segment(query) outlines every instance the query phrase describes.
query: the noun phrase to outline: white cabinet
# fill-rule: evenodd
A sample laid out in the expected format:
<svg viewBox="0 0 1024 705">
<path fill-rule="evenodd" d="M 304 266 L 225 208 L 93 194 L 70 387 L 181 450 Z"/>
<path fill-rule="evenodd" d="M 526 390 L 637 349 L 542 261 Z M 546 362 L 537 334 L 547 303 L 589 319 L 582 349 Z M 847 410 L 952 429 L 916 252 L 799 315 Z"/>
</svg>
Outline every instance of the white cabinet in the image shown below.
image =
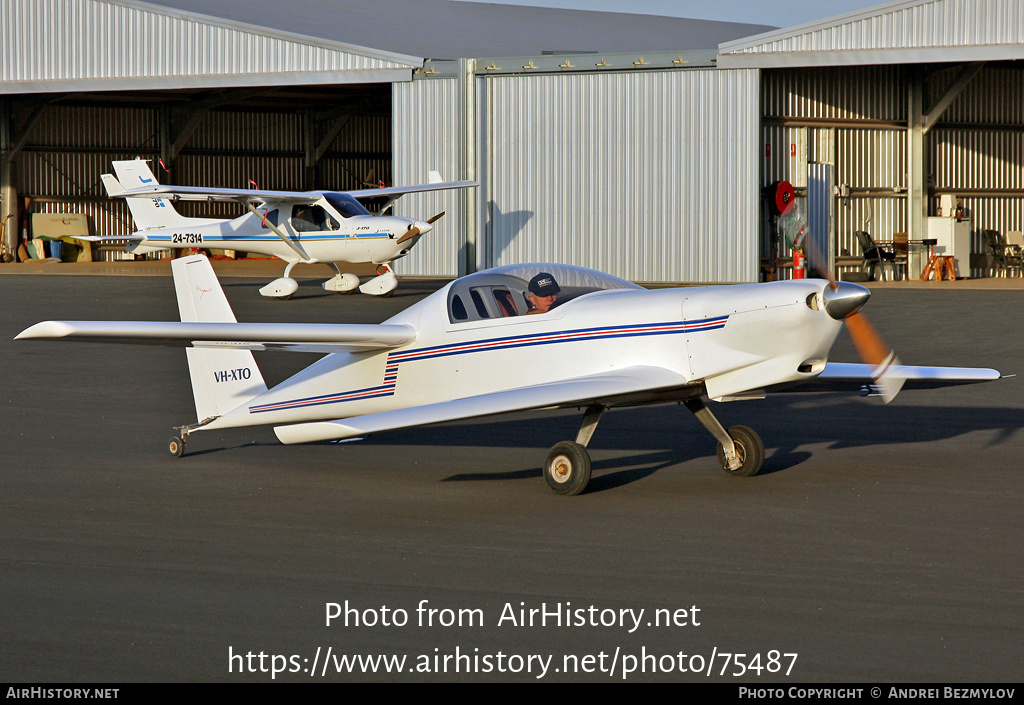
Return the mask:
<svg viewBox="0 0 1024 705">
<path fill-rule="evenodd" d="M 954 218 L 940 217 L 929 217 L 927 221 L 928 227 L 928 238 L 937 240 L 934 250 L 935 255 L 953 255 L 955 269 L 957 277 L 968 277 L 970 273 L 971 240 L 970 229 L 970 222 L 966 220 L 960 221 Z"/>
</svg>

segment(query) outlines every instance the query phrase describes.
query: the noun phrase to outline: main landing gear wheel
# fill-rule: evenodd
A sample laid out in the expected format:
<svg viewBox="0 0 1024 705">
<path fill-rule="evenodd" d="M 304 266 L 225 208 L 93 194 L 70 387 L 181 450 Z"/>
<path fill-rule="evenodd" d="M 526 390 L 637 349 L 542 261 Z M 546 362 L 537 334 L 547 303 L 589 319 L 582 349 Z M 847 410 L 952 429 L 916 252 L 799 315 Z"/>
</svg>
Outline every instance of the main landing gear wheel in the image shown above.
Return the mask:
<svg viewBox="0 0 1024 705">
<path fill-rule="evenodd" d="M 288 300 L 295 294 L 298 288 L 298 282 L 287 276 L 285 276 L 274 280 L 259 290 L 260 294 L 265 297 L 274 298 L 281 300 Z"/>
<path fill-rule="evenodd" d="M 728 429 L 728 434 L 733 441 L 738 455 L 742 463 L 740 467 L 730 471 L 722 443 L 718 442 L 717 453 L 718 459 L 724 470 L 732 476 L 747 477 L 756 475 L 762 467 L 765 455 L 764 445 L 758 434 L 751 428 L 744 426 L 734 426 Z"/>
<path fill-rule="evenodd" d="M 175 436 L 168 442 L 168 449 L 172 456 L 179 459 L 184 453 L 185 447 L 185 440 L 181 437 Z"/>
<path fill-rule="evenodd" d="M 544 466 L 544 475 L 548 485 L 555 493 L 563 495 L 576 495 L 582 492 L 590 481 L 591 475 L 591 460 L 585 447 L 578 443 L 571 441 L 564 441 L 555 445 L 549 453 Z"/>
</svg>

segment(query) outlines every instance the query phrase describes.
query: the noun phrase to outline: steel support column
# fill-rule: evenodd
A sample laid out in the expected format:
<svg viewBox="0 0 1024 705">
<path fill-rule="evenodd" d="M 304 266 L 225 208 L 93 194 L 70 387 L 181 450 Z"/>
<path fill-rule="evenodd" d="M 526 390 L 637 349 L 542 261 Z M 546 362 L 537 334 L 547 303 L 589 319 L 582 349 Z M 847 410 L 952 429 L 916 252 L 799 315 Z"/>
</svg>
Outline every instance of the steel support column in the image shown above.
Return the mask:
<svg viewBox="0 0 1024 705">
<path fill-rule="evenodd" d="M 4 232 L 4 239 L 8 251 L 13 254 L 17 252 L 20 224 L 17 203 L 18 196 L 14 183 L 14 153 L 12 149 L 12 114 L 10 100 L 6 99 L 0 102 L 0 221 L 6 220 L 7 226 Z"/>
<path fill-rule="evenodd" d="M 476 59 L 459 59 L 461 86 L 461 114 L 463 142 L 463 179 L 477 181 L 477 110 Z M 465 202 L 465 237 L 462 254 L 459 263 L 459 277 L 477 271 L 480 265 L 478 247 L 478 197 L 476 193 L 466 193 Z"/>
<path fill-rule="evenodd" d="M 909 87 L 907 157 L 908 172 L 907 177 L 907 202 L 908 235 L 910 239 L 923 239 L 927 234 L 927 204 L 928 182 L 926 156 L 926 132 L 924 102 L 924 87 L 925 75 L 923 66 L 910 67 Z"/>
</svg>

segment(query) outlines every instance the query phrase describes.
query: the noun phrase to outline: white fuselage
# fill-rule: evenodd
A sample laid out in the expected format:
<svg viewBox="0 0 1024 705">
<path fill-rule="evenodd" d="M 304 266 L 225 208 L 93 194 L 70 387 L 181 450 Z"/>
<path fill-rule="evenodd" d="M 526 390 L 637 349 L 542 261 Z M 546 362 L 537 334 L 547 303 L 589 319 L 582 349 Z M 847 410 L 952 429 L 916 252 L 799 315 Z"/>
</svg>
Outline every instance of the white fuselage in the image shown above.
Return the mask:
<svg viewBox="0 0 1024 705">
<path fill-rule="evenodd" d="M 241 251 L 277 257 L 287 262 L 386 263 L 404 256 L 418 240 L 420 235 L 415 235 L 399 243 L 400 239 L 417 220 L 391 216 L 358 215 L 348 218 L 337 218 L 333 223 L 336 227 L 318 230 L 297 228 L 292 219 L 283 219 L 275 227 L 289 238 L 296 247 L 308 256 L 303 257 L 276 234 L 263 217 L 248 213 L 232 220 L 195 219 L 184 226 L 154 228 L 138 232 L 146 238 L 134 248 L 199 249 L 220 249 Z"/>
<path fill-rule="evenodd" d="M 385 351 L 332 354 L 210 424 L 207 428 L 270 424 L 277 425 L 346 418 L 611 372 L 624 367 L 650 366 L 673 371 L 690 386 L 703 384 L 711 398 L 727 398 L 769 386 L 808 379 L 820 372 L 843 325 L 821 309 L 822 279 L 764 284 L 652 290 L 611 290 L 594 292 L 569 301 L 544 314 L 452 322 L 447 307 L 449 285 L 386 322 L 409 324 L 419 331 L 415 342 Z"/>
</svg>

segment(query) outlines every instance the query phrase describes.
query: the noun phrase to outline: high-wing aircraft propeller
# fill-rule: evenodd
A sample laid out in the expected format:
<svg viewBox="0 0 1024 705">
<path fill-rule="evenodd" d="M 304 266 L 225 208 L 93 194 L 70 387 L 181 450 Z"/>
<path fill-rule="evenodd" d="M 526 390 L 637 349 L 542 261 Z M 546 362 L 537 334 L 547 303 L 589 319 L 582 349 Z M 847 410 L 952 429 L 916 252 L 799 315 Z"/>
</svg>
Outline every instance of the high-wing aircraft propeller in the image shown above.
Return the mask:
<svg viewBox="0 0 1024 705">
<path fill-rule="evenodd" d="M 409 230 L 405 233 L 401 235 L 397 241 L 398 244 L 417 236 L 421 234 L 420 228 L 410 225 Z M 445 215 L 445 212 L 441 212 L 424 222 L 430 227 L 435 222 Z"/>
<path fill-rule="evenodd" d="M 577 437 L 554 445 L 543 466 L 547 484 L 558 494 L 582 493 L 591 477 L 591 463 L 587 447 L 604 412 L 609 408 L 671 402 L 684 404 L 716 440 L 719 463 L 730 476 L 752 476 L 761 470 L 766 448 L 756 432 L 745 426 L 722 427 L 705 400 L 726 401 L 762 398 L 774 392 L 871 391 L 890 375 L 914 389 L 992 381 L 1001 375 L 993 369 L 902 366 L 891 362 L 879 374 L 879 368 L 891 355 L 858 314 L 871 292 L 855 283 L 810 279 L 751 284 L 649 290 L 601 272 L 559 264 L 520 264 L 482 271 L 456 280 L 379 325 L 238 323 L 209 262 L 199 255 L 171 262 L 182 322 L 47 321 L 21 332 L 19 339 L 46 338 L 186 347 L 198 422 L 181 427 L 167 447 L 180 457 L 192 432 L 270 424 L 284 444 L 350 439 L 395 429 L 533 409 L 574 408 L 585 409 Z M 325 352 L 323 359 L 268 389 L 251 351 Z M 834 363 L 827 359 L 845 323 L 865 348 L 865 364 Z"/>
</svg>

